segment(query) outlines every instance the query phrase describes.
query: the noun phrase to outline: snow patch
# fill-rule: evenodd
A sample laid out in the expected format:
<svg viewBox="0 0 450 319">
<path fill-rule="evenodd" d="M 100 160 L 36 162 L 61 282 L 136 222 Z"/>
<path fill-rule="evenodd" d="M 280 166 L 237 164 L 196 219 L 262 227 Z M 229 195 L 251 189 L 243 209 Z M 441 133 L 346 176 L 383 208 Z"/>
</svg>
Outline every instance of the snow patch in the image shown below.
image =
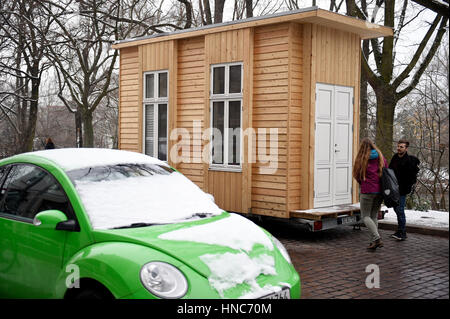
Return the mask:
<svg viewBox="0 0 450 319">
<path fill-rule="evenodd" d="M 407 225 L 414 225 L 432 227 L 449 229 L 449 212 L 438 211 L 434 211 L 430 210 L 426 212 L 421 211 L 409 210 L 405 210 L 406 222 Z M 393 208 L 388 208 L 384 206 L 380 210 L 388 210 L 384 217 L 385 221 L 397 223 L 397 216 Z"/>
<path fill-rule="evenodd" d="M 160 235 L 158 238 L 169 240 L 187 241 L 225 246 L 238 250 L 251 251 L 255 244 L 260 244 L 269 250 L 274 250 L 272 241 L 266 233 L 259 227 L 251 221 L 239 215 L 231 213 L 230 216 L 214 222 L 177 230 Z"/>
<path fill-rule="evenodd" d="M 27 154 L 34 155 L 46 158 L 55 162 L 66 171 L 83 168 L 90 167 L 112 165 L 127 163 L 132 164 L 158 164 L 168 167 L 167 163 L 164 162 L 152 157 L 139 153 L 127 151 L 111 149 L 89 148 L 65 148 L 63 149 L 59 149 L 45 150 L 27 153 Z"/>
<path fill-rule="evenodd" d="M 75 186 L 85 208 L 94 229 L 105 229 L 137 223 L 170 223 L 180 221 L 199 213 L 213 215 L 219 215 L 224 212 L 200 188 L 178 172 L 174 172 L 169 175 L 156 175 L 148 177 L 137 177 L 115 180 L 106 180 L 98 182 L 86 181 L 78 181 Z"/>
<path fill-rule="evenodd" d="M 211 286 L 216 289 L 222 298 L 224 297 L 224 292 L 229 289 L 241 284 L 245 283 L 250 286 L 250 291 L 240 298 L 257 298 L 282 289 L 268 285 L 260 287 L 255 279 L 260 275 L 276 275 L 275 264 L 274 257 L 264 254 L 254 258 L 250 258 L 246 253 L 242 253 L 208 254 L 199 257 L 209 268 L 212 274 L 208 277 Z"/>
</svg>

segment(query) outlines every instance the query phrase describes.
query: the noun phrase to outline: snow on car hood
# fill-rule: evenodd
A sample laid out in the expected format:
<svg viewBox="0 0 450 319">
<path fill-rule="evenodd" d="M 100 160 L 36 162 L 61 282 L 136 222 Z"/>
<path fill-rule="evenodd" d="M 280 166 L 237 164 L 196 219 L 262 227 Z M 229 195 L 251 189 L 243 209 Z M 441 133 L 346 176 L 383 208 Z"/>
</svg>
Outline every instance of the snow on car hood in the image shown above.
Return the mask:
<svg viewBox="0 0 450 319">
<path fill-rule="evenodd" d="M 276 252 L 270 236 L 254 223 L 240 215 L 224 213 L 219 216 L 193 221 L 149 227 L 144 227 L 109 230 L 100 230 L 94 231 L 96 242 L 111 241 L 111 234 L 116 235 L 116 241 L 136 243 L 158 250 L 179 260 L 207 278 L 211 287 L 217 291 L 221 297 L 226 298 L 231 296 L 236 297 L 233 288 L 240 288 L 243 283 L 247 289 L 239 298 L 257 298 L 280 290 L 280 287 L 266 284 L 259 285 L 257 280 L 260 275 L 269 276 L 267 280 L 272 280 L 278 275 L 275 267 L 276 261 Z"/>
<path fill-rule="evenodd" d="M 203 243 L 214 245 L 226 246 L 239 251 L 243 250 L 250 253 L 255 244 L 260 244 L 269 250 L 273 250 L 273 243 L 263 230 L 251 221 L 237 214 L 232 214 L 228 217 L 212 223 L 185 228 L 163 234 L 158 237 L 162 239 Z"/>
<path fill-rule="evenodd" d="M 275 260 L 272 254 L 265 253 L 254 256 L 250 253 L 256 245 L 264 246 L 264 251 L 270 252 L 274 250 L 273 243 L 267 234 L 259 227 L 249 220 L 236 214 L 230 214 L 230 216 L 215 222 L 181 229 L 165 233 L 157 237 L 161 239 L 186 242 L 192 242 L 223 246 L 228 247 L 236 251 L 215 254 L 207 253 L 198 257 L 209 269 L 210 273 L 208 279 L 211 286 L 223 297 L 226 291 L 235 287 L 241 284 L 247 284 L 250 288 L 242 298 L 263 296 L 278 290 L 281 288 L 268 285 L 261 287 L 256 281 L 257 277 L 261 275 L 277 275 L 275 267 Z"/>
</svg>

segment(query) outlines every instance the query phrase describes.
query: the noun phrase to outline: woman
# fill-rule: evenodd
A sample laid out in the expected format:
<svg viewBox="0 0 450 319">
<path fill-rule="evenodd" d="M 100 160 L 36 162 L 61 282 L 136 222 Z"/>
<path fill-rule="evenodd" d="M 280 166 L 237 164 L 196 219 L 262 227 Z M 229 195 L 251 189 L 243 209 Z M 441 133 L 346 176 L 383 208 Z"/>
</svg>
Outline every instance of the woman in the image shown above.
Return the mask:
<svg viewBox="0 0 450 319">
<path fill-rule="evenodd" d="M 382 168 L 387 167 L 387 163 L 381 152 L 370 139 L 364 138 L 361 142 L 359 151 L 358 151 L 353 168 L 353 176 L 360 185 L 360 206 L 362 218 L 371 235 L 371 242 L 368 248 L 370 250 L 374 250 L 379 247 L 383 247 L 383 243 L 378 232 L 378 215 L 383 199 L 381 193 L 381 182 Z"/>
<path fill-rule="evenodd" d="M 55 146 L 51 138 L 49 138 L 51 137 L 47 138 L 45 146 L 45 149 L 55 149 Z"/>
</svg>

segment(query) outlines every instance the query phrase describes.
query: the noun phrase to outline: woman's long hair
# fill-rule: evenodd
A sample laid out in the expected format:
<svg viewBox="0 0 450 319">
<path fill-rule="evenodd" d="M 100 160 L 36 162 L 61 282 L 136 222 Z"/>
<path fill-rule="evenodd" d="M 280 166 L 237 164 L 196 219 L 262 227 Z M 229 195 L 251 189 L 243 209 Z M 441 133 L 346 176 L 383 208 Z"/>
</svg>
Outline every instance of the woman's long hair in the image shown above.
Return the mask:
<svg viewBox="0 0 450 319">
<path fill-rule="evenodd" d="M 361 142 L 359 150 L 357 155 L 355 161 L 353 168 L 353 176 L 357 181 L 362 181 L 366 179 L 366 174 L 368 163 L 370 156 L 371 150 L 374 149 L 378 152 L 379 157 L 378 158 L 379 162 L 378 169 L 378 174 L 381 178 L 382 173 L 382 169 L 384 166 L 384 157 L 380 150 L 376 146 L 369 138 L 364 138 Z"/>
</svg>

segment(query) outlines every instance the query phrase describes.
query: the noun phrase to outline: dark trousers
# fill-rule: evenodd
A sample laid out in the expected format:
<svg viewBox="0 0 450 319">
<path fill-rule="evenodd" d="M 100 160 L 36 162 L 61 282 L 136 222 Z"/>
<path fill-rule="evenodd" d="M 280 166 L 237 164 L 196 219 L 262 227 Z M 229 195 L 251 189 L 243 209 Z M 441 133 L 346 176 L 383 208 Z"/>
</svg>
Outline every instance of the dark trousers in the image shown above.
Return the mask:
<svg viewBox="0 0 450 319">
<path fill-rule="evenodd" d="M 406 222 L 405 209 L 406 199 L 406 195 L 402 195 L 404 196 L 400 196 L 400 202 L 399 206 L 395 207 L 394 210 L 396 212 L 397 216 L 398 226 L 398 230 L 401 234 L 405 234 L 406 232 Z"/>
</svg>

